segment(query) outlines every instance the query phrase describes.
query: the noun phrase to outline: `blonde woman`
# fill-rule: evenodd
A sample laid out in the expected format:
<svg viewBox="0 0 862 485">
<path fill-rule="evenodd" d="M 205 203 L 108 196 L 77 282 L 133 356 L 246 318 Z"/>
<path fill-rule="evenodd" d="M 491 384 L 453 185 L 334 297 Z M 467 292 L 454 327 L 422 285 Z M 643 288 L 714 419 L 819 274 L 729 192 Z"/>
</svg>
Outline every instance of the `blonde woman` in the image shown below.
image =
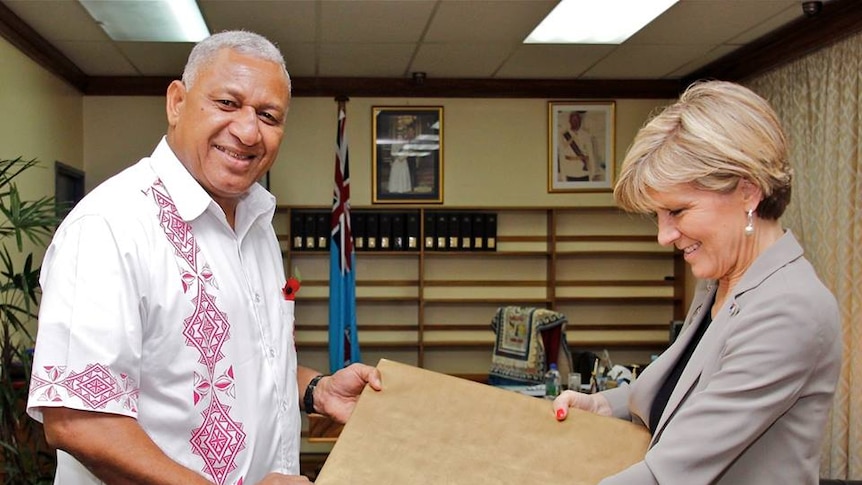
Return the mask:
<svg viewBox="0 0 862 485">
<path fill-rule="evenodd" d="M 790 200 L 792 177 L 784 134 L 769 103 L 748 89 L 732 83 L 716 81 L 697 83 L 641 129 L 625 159 L 613 196 L 623 209 L 657 216 L 659 244 L 676 246 L 700 283 L 679 338 L 630 385 L 590 395 L 566 391 L 552 403 L 558 420 L 564 420 L 571 407 L 642 423 L 653 436 L 644 460 L 600 483 L 606 484 L 817 484 L 821 439 L 837 381 L 841 356 L 841 338 L 836 300 L 818 278 L 793 234 L 778 222 Z"/>
</svg>

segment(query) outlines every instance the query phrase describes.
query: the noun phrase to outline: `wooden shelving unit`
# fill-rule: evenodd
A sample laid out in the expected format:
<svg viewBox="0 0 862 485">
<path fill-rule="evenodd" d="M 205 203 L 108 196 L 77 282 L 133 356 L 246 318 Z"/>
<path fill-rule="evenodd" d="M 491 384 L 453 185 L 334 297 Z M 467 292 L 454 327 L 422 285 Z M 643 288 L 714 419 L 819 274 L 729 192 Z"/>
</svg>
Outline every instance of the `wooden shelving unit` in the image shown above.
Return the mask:
<svg viewBox="0 0 862 485">
<path fill-rule="evenodd" d="M 568 316 L 567 339 L 573 351 L 608 349 L 616 362 L 644 362 L 667 346 L 670 321 L 684 317 L 685 268 L 679 253 L 656 244 L 656 225 L 649 219 L 626 214 L 613 207 L 390 207 L 363 208 L 395 212 L 418 211 L 422 222 L 426 211 L 497 213 L 497 251 L 442 251 L 421 249 L 414 251 L 360 251 L 356 252 L 357 316 L 363 360 L 373 365 L 382 357 L 450 374 L 475 377 L 487 373 L 494 336 L 489 325 L 497 306 L 518 305 L 552 308 Z M 274 225 L 283 249 L 286 272 L 300 267 L 304 286 L 297 297 L 297 344 L 302 364 L 327 369 L 328 282 L 329 251 L 291 251 L 289 230 L 292 211 L 325 210 L 324 207 L 278 207 Z"/>
</svg>

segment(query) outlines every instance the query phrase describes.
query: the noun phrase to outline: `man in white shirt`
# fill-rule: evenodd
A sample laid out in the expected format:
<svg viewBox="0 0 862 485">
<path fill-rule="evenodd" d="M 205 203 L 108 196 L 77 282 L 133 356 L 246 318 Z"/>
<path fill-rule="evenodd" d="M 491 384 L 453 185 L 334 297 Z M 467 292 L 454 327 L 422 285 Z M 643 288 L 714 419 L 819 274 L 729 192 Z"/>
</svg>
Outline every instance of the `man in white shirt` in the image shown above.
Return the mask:
<svg viewBox="0 0 862 485">
<path fill-rule="evenodd" d="M 584 111 L 571 111 L 569 115 L 569 127 L 562 132 L 558 145 L 559 181 L 568 182 L 585 182 L 601 180 L 602 173 L 593 146 L 593 137 L 582 125 Z"/>
<path fill-rule="evenodd" d="M 167 92 L 168 133 L 152 154 L 99 186 L 75 207 L 58 230 L 46 254 L 41 277 L 43 292 L 28 409 L 31 416 L 44 422 L 47 441 L 59 450 L 56 484 L 250 484 L 311 483 L 299 474 L 300 409 L 322 413 L 344 423 L 365 385 L 381 390 L 379 371 L 358 363 L 329 376 L 297 365 L 294 338 L 293 301 L 282 291 L 285 281 L 281 252 L 271 224 L 276 199 L 255 182 L 273 165 L 280 145 L 290 98 L 290 80 L 278 49 L 261 36 L 246 32 L 224 32 L 204 40 L 193 49 L 181 81 L 172 81 Z"/>
</svg>

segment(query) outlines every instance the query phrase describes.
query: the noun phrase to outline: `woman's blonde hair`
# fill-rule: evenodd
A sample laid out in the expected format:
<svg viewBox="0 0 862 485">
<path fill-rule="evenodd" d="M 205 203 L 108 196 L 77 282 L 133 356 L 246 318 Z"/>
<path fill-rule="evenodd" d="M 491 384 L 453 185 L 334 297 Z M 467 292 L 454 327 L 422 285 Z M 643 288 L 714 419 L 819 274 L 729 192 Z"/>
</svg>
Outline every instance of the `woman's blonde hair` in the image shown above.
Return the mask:
<svg viewBox="0 0 862 485">
<path fill-rule="evenodd" d="M 650 190 L 660 192 L 675 184 L 691 184 L 702 189 L 725 193 L 734 190 L 740 180 L 746 179 L 761 189 L 765 197 L 755 210 L 760 218 L 776 220 L 781 216 L 790 200 L 792 171 L 789 165 L 785 136 L 775 113 L 766 101 L 749 89 L 734 83 L 718 81 L 703 81 L 691 85 L 674 104 L 667 107 L 651 120 L 639 131 L 626 155 L 614 192 L 616 203 L 625 210 L 633 212 L 653 212 L 657 205 L 649 194 Z"/>
</svg>

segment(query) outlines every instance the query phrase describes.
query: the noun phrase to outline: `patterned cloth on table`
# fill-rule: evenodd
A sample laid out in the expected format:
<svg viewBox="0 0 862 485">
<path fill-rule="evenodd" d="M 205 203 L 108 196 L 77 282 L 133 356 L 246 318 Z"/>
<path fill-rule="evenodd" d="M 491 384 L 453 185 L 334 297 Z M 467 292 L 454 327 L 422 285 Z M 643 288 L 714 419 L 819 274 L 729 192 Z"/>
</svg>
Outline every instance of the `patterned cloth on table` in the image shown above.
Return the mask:
<svg viewBox="0 0 862 485">
<path fill-rule="evenodd" d="M 498 309 L 491 322 L 491 326 L 496 335 L 489 380 L 493 384 L 519 383 L 530 384 L 543 382 L 544 374 L 551 363 L 557 363 L 562 375 L 571 368 L 571 357 L 565 335 L 566 317 L 561 313 L 541 308 L 506 306 Z M 564 355 L 560 355 L 561 348 Z"/>
</svg>

